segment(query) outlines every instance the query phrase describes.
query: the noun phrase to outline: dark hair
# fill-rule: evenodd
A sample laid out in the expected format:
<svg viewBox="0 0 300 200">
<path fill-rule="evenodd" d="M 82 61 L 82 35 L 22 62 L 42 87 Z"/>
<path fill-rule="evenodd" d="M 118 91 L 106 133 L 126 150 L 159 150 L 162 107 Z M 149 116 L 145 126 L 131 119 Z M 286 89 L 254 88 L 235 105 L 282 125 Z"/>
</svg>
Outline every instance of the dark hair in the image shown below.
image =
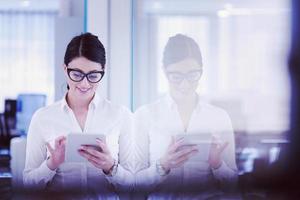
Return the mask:
<svg viewBox="0 0 300 200">
<path fill-rule="evenodd" d="M 201 54 L 200 49 L 197 43 L 191 38 L 182 34 L 177 34 L 174 36 L 169 38 L 169 39 L 165 47 L 163 54 L 163 65 L 165 66 L 178 62 L 187 58 L 192 58 L 198 61 L 199 64 L 202 65 L 202 58 Z"/>
<path fill-rule="evenodd" d="M 103 45 L 99 40 L 98 37 L 88 32 L 74 37 L 67 46 L 64 58 L 64 64 L 67 65 L 74 59 L 80 57 L 85 57 L 85 58 L 94 62 L 100 63 L 103 69 L 105 68 L 106 60 L 105 49 Z"/>
</svg>

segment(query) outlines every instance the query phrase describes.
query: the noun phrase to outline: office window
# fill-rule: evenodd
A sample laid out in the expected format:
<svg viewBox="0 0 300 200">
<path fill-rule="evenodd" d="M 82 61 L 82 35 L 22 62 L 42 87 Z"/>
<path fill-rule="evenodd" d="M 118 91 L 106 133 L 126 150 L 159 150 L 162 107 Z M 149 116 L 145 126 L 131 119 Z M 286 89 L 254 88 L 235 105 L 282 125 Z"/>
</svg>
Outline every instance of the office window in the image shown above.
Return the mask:
<svg viewBox="0 0 300 200">
<path fill-rule="evenodd" d="M 4 1 L 3 4 L 0 8 L 0 53 L 1 68 L 0 79 L 0 111 L 3 111 L 4 98 L 16 98 L 19 93 L 39 93 L 47 95 L 48 102 L 52 102 L 54 98 L 54 22 L 57 12 L 51 8 L 51 10 L 44 9 L 40 10 L 38 8 L 32 9 L 28 8 L 29 5 L 22 5 L 21 8 L 17 7 L 11 8 L 6 8 Z"/>
<path fill-rule="evenodd" d="M 218 106 L 222 107 L 229 113 L 236 131 L 251 133 L 258 132 L 283 132 L 287 130 L 289 125 L 289 85 L 287 63 L 290 30 L 289 23 L 290 9 L 287 1 L 279 0 L 272 3 L 259 1 L 230 3 L 213 1 L 163 1 L 157 0 L 155 1 L 135 1 L 135 8 L 136 12 L 134 20 L 135 29 L 134 36 L 135 45 L 134 58 L 134 109 L 146 103 L 152 102 L 168 90 L 165 76 L 162 67 L 162 59 L 163 49 L 167 42 L 168 38 L 178 33 L 184 34 L 193 38 L 198 44 L 202 53 L 204 72 L 199 85 L 198 91 L 202 98 Z"/>
</svg>

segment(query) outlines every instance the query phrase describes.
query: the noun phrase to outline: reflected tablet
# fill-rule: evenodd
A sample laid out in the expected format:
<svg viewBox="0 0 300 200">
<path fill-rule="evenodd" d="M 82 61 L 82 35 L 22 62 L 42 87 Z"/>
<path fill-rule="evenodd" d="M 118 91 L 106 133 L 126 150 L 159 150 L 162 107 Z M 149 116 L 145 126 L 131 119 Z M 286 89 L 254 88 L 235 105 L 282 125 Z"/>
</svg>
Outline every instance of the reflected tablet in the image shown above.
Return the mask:
<svg viewBox="0 0 300 200">
<path fill-rule="evenodd" d="M 82 133 L 72 133 L 68 135 L 67 134 L 66 145 L 65 158 L 65 162 L 87 162 L 87 160 L 79 154 L 78 149 L 83 145 L 90 146 L 95 148 L 95 150 L 101 151 L 101 149 L 98 145 L 96 141 L 97 138 L 103 141 L 105 141 L 105 135 L 98 134 Z"/>
<path fill-rule="evenodd" d="M 184 139 L 183 146 L 179 147 L 179 151 L 181 149 L 187 148 L 188 146 L 197 145 L 198 150 L 197 154 L 196 154 L 191 157 L 190 157 L 189 161 L 208 161 L 209 152 L 212 140 L 212 135 L 210 134 L 179 134 L 175 136 L 175 139 L 178 140 L 182 138 Z"/>
</svg>

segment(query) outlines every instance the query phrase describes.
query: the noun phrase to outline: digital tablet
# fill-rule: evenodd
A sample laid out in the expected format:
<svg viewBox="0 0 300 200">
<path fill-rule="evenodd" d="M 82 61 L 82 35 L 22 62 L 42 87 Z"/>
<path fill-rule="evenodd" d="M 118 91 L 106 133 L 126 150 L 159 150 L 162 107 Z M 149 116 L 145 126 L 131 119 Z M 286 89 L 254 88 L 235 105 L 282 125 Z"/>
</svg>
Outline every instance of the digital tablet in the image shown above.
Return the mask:
<svg viewBox="0 0 300 200">
<path fill-rule="evenodd" d="M 196 154 L 189 158 L 189 161 L 208 161 L 209 153 L 211 145 L 212 139 L 212 135 L 210 134 L 179 134 L 175 136 L 175 140 L 179 140 L 179 139 L 183 138 L 183 145 L 177 149 L 180 150 L 186 148 L 190 146 L 196 145 L 198 150 L 198 151 Z"/>
<path fill-rule="evenodd" d="M 100 134 L 82 133 L 69 133 L 71 134 L 67 135 L 66 144 L 65 158 L 65 162 L 87 162 L 87 160 L 79 154 L 78 149 L 80 149 L 81 146 L 84 145 L 92 147 L 96 150 L 101 151 L 101 149 L 98 145 L 96 141 L 96 139 L 101 139 L 99 140 L 105 141 L 105 135 Z"/>
</svg>

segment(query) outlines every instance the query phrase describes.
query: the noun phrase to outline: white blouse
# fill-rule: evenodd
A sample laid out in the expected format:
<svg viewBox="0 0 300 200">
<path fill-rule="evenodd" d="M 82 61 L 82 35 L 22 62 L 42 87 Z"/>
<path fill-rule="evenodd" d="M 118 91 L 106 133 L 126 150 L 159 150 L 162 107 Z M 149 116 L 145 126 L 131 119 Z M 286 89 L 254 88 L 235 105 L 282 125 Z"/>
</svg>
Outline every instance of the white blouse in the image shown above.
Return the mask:
<svg viewBox="0 0 300 200">
<path fill-rule="evenodd" d="M 83 132 L 73 112 L 68 105 L 65 98 L 49 106 L 39 109 L 32 118 L 27 137 L 26 158 L 25 168 L 23 174 L 24 185 L 30 188 L 39 189 L 44 189 L 58 191 L 70 191 L 94 193 L 101 194 L 98 199 L 105 199 L 108 197 L 113 199 L 118 198 L 114 193 L 114 189 L 130 189 L 134 184 L 134 178 L 131 172 L 133 166 L 131 133 L 132 113 L 124 107 L 114 105 L 106 99 L 102 98 L 96 94 L 91 102 L 89 106 L 87 117 Z M 56 138 L 62 135 L 66 136 L 70 133 L 97 133 L 106 135 L 106 142 L 113 158 L 120 162 L 116 174 L 111 177 L 104 174 L 102 170 L 95 167 L 89 163 L 64 163 L 60 165 L 58 169 L 54 170 L 49 169 L 46 164 L 46 159 L 49 154 L 46 147 L 47 142 L 53 145 Z"/>
<path fill-rule="evenodd" d="M 189 189 L 195 189 L 207 194 L 217 180 L 221 184 L 226 187 L 229 183 L 234 184 L 237 178 L 237 169 L 235 159 L 235 152 L 233 131 L 230 119 L 228 115 L 224 110 L 206 103 L 199 101 L 191 116 L 187 129 L 185 130 L 181 119 L 177 109 L 177 105 L 168 94 L 161 99 L 151 104 L 140 107 L 134 114 L 135 149 L 136 167 L 135 165 L 136 179 L 136 185 L 137 191 L 154 191 L 150 194 L 149 199 L 160 199 L 189 198 L 189 194 L 180 195 L 173 192 L 176 191 L 189 191 Z M 188 160 L 182 167 L 171 169 L 171 172 L 165 176 L 160 176 L 156 168 L 156 162 L 164 155 L 171 140 L 171 136 L 179 134 L 212 134 L 218 135 L 222 141 L 230 142 L 222 154 L 223 161 L 220 168 L 212 170 L 207 161 L 200 161 Z M 201 198 L 193 195 L 193 198 Z M 200 148 L 198 153 L 202 153 Z"/>
</svg>

